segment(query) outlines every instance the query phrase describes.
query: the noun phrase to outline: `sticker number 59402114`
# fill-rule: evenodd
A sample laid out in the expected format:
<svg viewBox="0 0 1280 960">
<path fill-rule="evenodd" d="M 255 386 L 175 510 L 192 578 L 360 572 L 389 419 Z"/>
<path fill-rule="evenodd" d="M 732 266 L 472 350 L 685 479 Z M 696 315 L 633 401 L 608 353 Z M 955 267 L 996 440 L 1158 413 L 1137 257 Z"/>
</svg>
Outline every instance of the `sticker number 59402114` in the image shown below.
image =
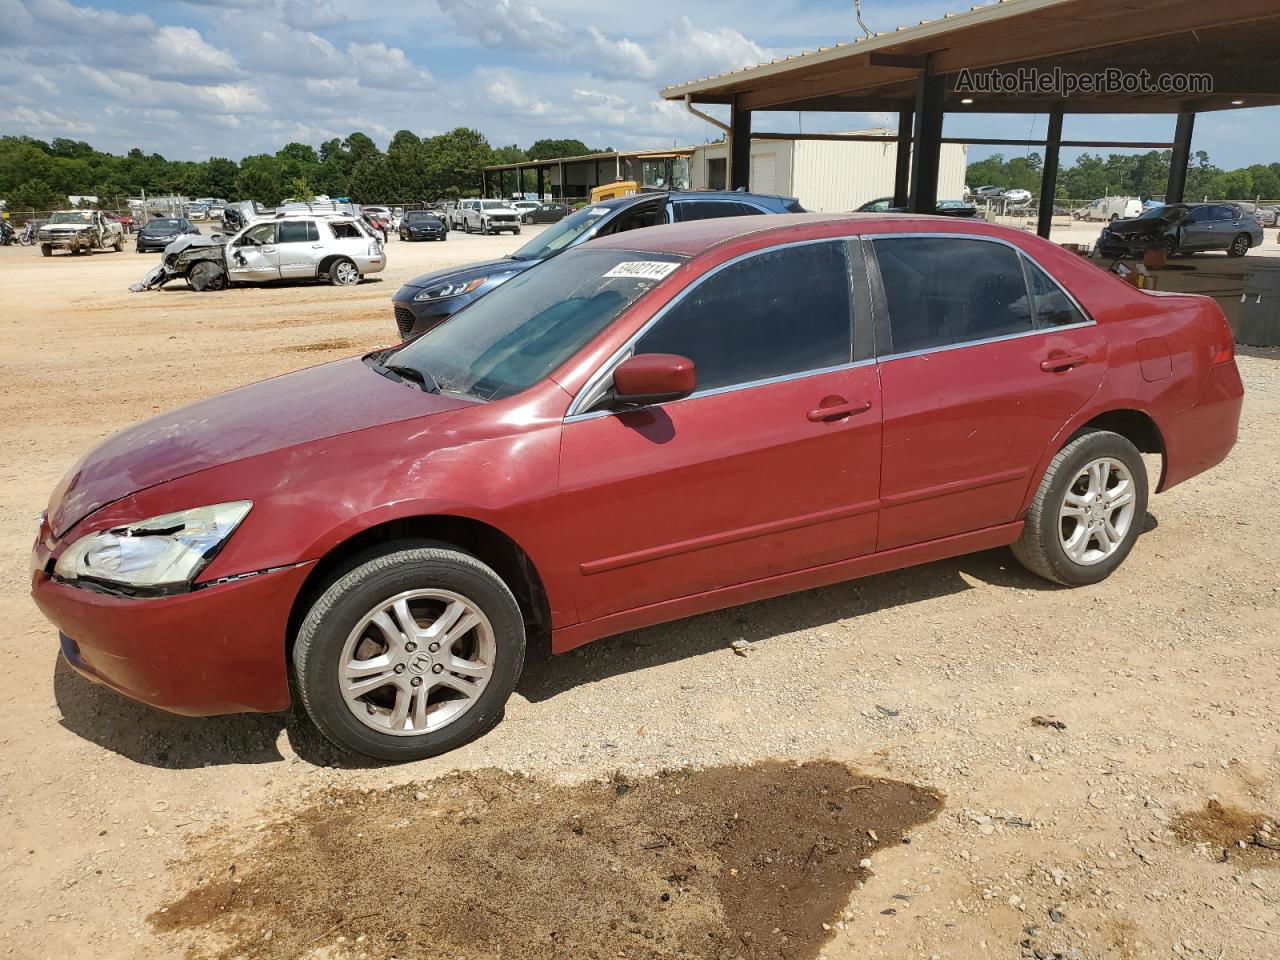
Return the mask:
<svg viewBox="0 0 1280 960">
<path fill-rule="evenodd" d="M 659 261 L 627 261 L 619 264 L 604 274 L 604 278 L 624 278 L 657 280 L 663 278 L 675 270 L 681 264 L 677 262 Z"/>
</svg>

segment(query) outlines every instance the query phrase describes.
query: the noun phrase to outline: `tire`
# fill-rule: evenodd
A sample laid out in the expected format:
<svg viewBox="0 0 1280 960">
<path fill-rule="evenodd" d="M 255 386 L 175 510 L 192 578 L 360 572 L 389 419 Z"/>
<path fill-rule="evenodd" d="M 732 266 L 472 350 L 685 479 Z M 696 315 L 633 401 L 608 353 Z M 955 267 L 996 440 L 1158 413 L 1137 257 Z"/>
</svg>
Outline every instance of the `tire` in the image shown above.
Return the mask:
<svg viewBox="0 0 1280 960">
<path fill-rule="evenodd" d="M 1030 571 L 1050 581 L 1069 586 L 1082 586 L 1103 581 L 1124 561 L 1136 541 L 1145 518 L 1148 499 L 1148 480 L 1140 452 L 1127 438 L 1109 431 L 1090 431 L 1075 437 L 1054 457 L 1027 512 L 1022 535 L 1012 548 L 1017 559 Z M 1107 496 L 1089 487 L 1089 497 L 1081 497 L 1081 483 L 1092 483 L 1089 466 L 1106 461 L 1107 483 L 1122 479 L 1121 470 L 1128 472 L 1131 500 L 1109 510 L 1092 496 Z M 1089 503 L 1078 521 L 1063 516 L 1068 493 Z M 1120 533 L 1114 545 L 1104 554 L 1100 537 L 1103 532 L 1102 520 L 1094 519 L 1099 511 L 1107 516 L 1108 530 Z M 1064 542 L 1080 542 L 1067 535 L 1068 530 L 1083 536 L 1085 551 L 1079 559 L 1070 556 Z M 1090 525 L 1099 523 L 1096 534 L 1086 524 L 1086 517 Z M 1119 485 L 1110 489 L 1119 494 Z"/>
<path fill-rule="evenodd" d="M 1237 258 L 1245 256 L 1248 252 L 1251 246 L 1251 240 L 1248 234 L 1241 233 L 1236 236 L 1227 250 L 1228 255 L 1233 258 Z"/>
<path fill-rule="evenodd" d="M 1117 214 L 1112 213 L 1109 218 L 1109 222 L 1114 222 L 1119 219 Z"/>
<path fill-rule="evenodd" d="M 310 719 L 331 742 L 346 750 L 391 762 L 421 759 L 456 749 L 490 730 L 497 723 L 522 671 L 526 647 L 523 618 L 512 592 L 493 570 L 474 557 L 445 544 L 428 541 L 407 541 L 384 546 L 359 557 L 314 602 L 299 629 L 291 658 L 300 699 Z M 347 701 L 339 674 L 345 662 L 389 655 L 397 662 L 396 676 L 419 680 L 448 673 L 451 681 L 477 682 L 438 667 L 442 651 L 424 654 L 422 648 L 406 650 L 405 631 L 396 629 L 397 647 L 379 643 L 386 634 L 369 619 L 383 605 L 414 591 L 444 593 L 445 597 L 409 597 L 411 619 L 419 630 L 460 600 L 469 619 L 478 611 L 477 624 L 457 637 L 454 655 L 478 665 L 490 657 L 488 677 L 475 695 L 424 703 L 435 717 L 459 703 L 458 714 L 435 729 L 412 730 L 414 723 L 422 721 L 416 710 L 424 686 L 432 699 L 454 692 L 450 686 L 422 684 L 411 687 L 394 678 Z M 406 698 L 404 724 L 393 734 L 393 706 Z M 386 622 L 397 629 L 393 613 L 387 613 Z"/>
<path fill-rule="evenodd" d="M 41 252 L 44 257 L 52 257 L 52 249 L 51 245 L 47 244 L 41 244 Z"/>
<path fill-rule="evenodd" d="M 330 282 L 334 285 L 353 286 L 358 284 L 361 278 L 358 269 L 353 261 L 348 258 L 343 257 L 334 261 L 330 266 L 328 273 Z"/>
<path fill-rule="evenodd" d="M 124 244 L 123 235 L 121 234 L 116 236 L 113 245 L 114 252 L 123 252 Z"/>
<path fill-rule="evenodd" d="M 517 226 L 514 230 L 513 233 L 515 235 L 520 235 L 521 233 L 521 228 Z"/>
<path fill-rule="evenodd" d="M 196 262 L 188 271 L 187 278 L 188 287 L 196 292 L 213 291 L 225 289 L 227 279 L 225 271 L 214 262 L 205 260 Z"/>
<path fill-rule="evenodd" d="M 1177 240 L 1174 236 L 1165 237 L 1164 247 L 1167 257 L 1172 258 L 1178 255 L 1178 245 Z"/>
</svg>

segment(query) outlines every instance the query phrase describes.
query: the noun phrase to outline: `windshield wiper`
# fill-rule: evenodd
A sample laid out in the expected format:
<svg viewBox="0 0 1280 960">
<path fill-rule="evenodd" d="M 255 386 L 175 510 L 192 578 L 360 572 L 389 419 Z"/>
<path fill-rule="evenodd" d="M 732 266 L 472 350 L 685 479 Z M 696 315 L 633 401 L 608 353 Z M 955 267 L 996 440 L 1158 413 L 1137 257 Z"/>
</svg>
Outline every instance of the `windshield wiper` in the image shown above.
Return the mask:
<svg viewBox="0 0 1280 960">
<path fill-rule="evenodd" d="M 425 393 L 441 393 L 441 388 L 431 374 L 417 368 L 402 364 L 386 364 L 375 362 L 371 365 L 376 371 L 389 378 L 418 385 Z"/>
</svg>

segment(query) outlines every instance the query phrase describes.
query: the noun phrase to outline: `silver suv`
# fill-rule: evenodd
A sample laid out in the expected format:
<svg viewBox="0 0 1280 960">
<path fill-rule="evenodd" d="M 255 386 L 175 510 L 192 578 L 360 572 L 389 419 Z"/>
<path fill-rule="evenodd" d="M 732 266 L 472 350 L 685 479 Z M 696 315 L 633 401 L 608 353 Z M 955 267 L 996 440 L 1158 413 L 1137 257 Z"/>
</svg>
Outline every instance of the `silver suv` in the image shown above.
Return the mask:
<svg viewBox="0 0 1280 960">
<path fill-rule="evenodd" d="M 185 278 L 195 290 L 221 289 L 232 283 L 269 281 L 283 279 L 326 279 L 334 285 L 355 285 L 367 274 L 381 272 L 386 264 L 383 244 L 359 218 L 343 214 L 302 214 L 288 211 L 268 220 L 258 220 L 231 236 L 219 235 L 181 238 L 167 247 L 161 264 L 130 290 L 142 290 L 161 286 L 173 279 Z"/>
<path fill-rule="evenodd" d="M 482 234 L 489 234 L 509 230 L 515 234 L 520 234 L 521 212 L 502 200 L 471 200 L 463 210 L 463 231 L 469 233 L 475 230 Z"/>
</svg>

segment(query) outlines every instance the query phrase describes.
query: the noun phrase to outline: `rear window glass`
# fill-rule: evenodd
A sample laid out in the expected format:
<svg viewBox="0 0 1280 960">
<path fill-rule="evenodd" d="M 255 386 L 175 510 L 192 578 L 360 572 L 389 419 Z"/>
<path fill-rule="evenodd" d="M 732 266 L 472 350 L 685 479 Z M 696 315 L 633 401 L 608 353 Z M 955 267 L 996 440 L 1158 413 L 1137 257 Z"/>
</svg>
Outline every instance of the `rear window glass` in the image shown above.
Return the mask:
<svg viewBox="0 0 1280 960">
<path fill-rule="evenodd" d="M 1066 294 L 1042 269 L 1028 259 L 1023 257 L 1031 292 L 1037 326 L 1042 328 L 1068 325 L 1087 322 L 1087 319 Z"/>
<path fill-rule="evenodd" d="M 340 239 L 354 238 L 356 239 L 360 238 L 364 235 L 354 223 L 347 221 L 329 223 L 329 227 L 334 237 Z"/>
<path fill-rule="evenodd" d="M 905 353 L 1028 332 L 1033 329 L 1032 308 L 1017 251 L 1001 243 L 967 238 L 908 236 L 878 239 L 873 242 L 888 308 L 893 353 Z"/>
</svg>

